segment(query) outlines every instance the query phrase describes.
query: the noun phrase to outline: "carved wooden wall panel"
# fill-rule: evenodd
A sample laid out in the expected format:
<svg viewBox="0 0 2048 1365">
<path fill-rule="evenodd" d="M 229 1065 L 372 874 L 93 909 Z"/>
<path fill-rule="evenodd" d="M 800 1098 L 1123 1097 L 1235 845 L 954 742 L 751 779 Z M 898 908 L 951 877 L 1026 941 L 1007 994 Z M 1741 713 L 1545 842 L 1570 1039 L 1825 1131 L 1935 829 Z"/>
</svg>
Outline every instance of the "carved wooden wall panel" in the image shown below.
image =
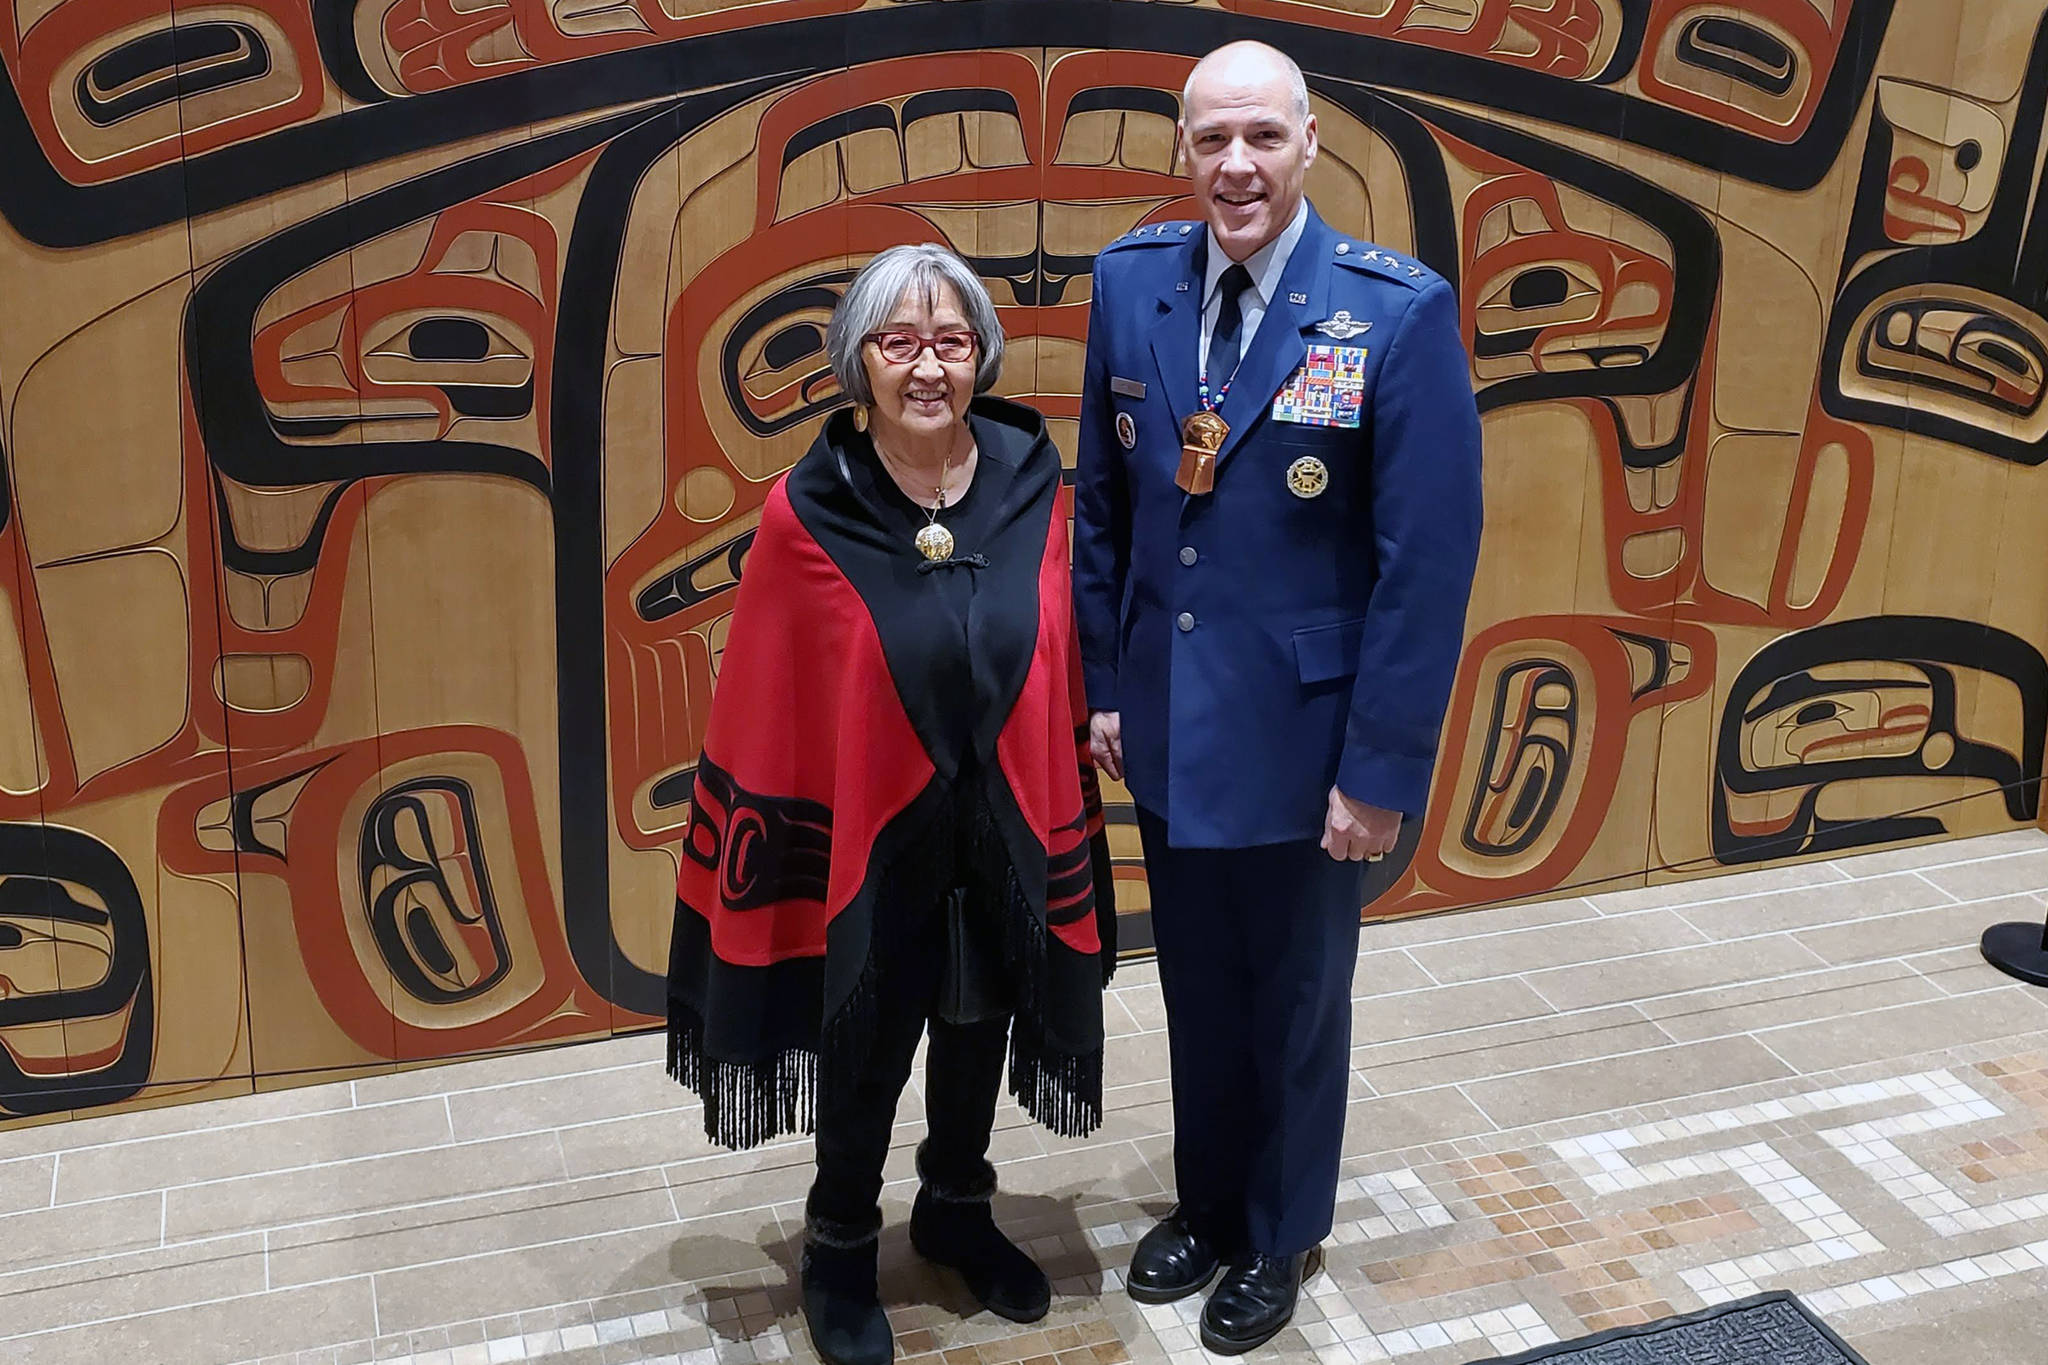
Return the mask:
<svg viewBox="0 0 2048 1365">
<path fill-rule="evenodd" d="M 1273 40 L 1308 68 L 1324 143 L 1310 193 L 1338 227 L 1427 262 L 1457 284 L 1487 438 L 1487 541 L 1431 807 L 1370 913 L 1383 916 L 1668 879 L 2035 822 L 2048 708 L 2048 584 L 2037 545 L 2048 495 L 2048 213 L 2040 186 L 2048 56 L 2043 0 L 933 0 L 0 0 L 0 1033 L 0 1122 L 186 1099 L 649 1027 L 659 1018 L 676 845 L 733 595 L 766 491 L 839 400 L 822 355 L 823 323 L 851 271 L 886 244 L 943 238 L 979 266 L 1012 345 L 1002 390 L 1042 408 L 1071 452 L 1093 252 L 1130 227 L 1194 214 L 1174 161 L 1178 91 L 1194 56 L 1235 35 Z M 1114 831 L 1133 939 L 1144 941 L 1145 887 L 1127 805 Z"/>
</svg>

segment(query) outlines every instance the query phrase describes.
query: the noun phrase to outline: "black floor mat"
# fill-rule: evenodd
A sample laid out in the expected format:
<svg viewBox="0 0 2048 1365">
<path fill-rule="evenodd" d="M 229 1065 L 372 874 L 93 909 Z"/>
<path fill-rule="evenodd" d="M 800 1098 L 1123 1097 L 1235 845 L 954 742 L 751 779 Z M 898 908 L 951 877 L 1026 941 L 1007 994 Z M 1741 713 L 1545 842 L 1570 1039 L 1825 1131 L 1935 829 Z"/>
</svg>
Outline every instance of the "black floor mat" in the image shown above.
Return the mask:
<svg viewBox="0 0 2048 1365">
<path fill-rule="evenodd" d="M 1553 1344 L 1498 1360 L 1497 1365 L 1675 1365 L 1868 1365 L 1864 1360 L 1792 1295 L 1781 1291 L 1763 1294 L 1696 1312 Z"/>
</svg>

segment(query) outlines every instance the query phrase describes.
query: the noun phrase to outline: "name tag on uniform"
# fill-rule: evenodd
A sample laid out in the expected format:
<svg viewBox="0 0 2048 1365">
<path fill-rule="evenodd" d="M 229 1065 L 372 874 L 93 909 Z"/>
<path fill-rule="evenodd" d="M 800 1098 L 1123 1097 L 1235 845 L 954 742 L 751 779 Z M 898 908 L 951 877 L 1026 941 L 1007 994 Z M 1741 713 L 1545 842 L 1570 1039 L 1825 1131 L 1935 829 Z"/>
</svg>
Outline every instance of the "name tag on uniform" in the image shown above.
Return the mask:
<svg viewBox="0 0 2048 1365">
<path fill-rule="evenodd" d="M 1145 398 L 1147 389 L 1144 383 L 1112 375 L 1109 380 L 1110 389 L 1114 394 L 1140 400 Z"/>
<path fill-rule="evenodd" d="M 1274 420 L 1307 425 L 1357 428 L 1361 426 L 1365 363 L 1369 351 L 1364 347 L 1318 344 L 1307 347 L 1307 357 L 1276 396 L 1270 413 Z"/>
</svg>

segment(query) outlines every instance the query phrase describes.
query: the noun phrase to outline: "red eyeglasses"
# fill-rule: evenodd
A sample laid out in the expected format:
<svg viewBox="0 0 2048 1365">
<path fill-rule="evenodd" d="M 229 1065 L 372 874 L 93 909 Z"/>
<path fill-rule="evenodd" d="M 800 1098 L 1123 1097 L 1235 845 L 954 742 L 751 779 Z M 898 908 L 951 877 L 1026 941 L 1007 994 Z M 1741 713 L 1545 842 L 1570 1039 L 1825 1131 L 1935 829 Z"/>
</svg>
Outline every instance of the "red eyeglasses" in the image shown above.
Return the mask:
<svg viewBox="0 0 2048 1365">
<path fill-rule="evenodd" d="M 972 358 L 978 345 L 978 337 L 971 331 L 950 331 L 927 337 L 910 330 L 894 329 L 871 332 L 863 339 L 875 344 L 887 362 L 900 365 L 914 363 L 928 346 L 942 363 L 960 363 Z"/>
</svg>

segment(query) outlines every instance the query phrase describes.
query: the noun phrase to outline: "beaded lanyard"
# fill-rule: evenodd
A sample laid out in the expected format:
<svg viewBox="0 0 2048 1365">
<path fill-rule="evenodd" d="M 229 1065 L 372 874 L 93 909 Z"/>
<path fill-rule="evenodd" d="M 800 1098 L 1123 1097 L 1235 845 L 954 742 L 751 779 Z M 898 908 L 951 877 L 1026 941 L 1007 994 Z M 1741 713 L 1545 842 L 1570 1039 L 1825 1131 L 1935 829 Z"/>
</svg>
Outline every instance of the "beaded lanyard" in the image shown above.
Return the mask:
<svg viewBox="0 0 2048 1365">
<path fill-rule="evenodd" d="M 1198 377 L 1198 392 L 1199 400 L 1204 411 L 1213 412 L 1226 401 L 1229 389 L 1235 377 L 1236 368 L 1241 368 L 1243 356 L 1241 349 L 1237 365 L 1230 376 L 1226 378 L 1212 400 L 1205 360 Z M 1240 318 L 1240 335 L 1242 332 L 1242 324 Z"/>
</svg>

